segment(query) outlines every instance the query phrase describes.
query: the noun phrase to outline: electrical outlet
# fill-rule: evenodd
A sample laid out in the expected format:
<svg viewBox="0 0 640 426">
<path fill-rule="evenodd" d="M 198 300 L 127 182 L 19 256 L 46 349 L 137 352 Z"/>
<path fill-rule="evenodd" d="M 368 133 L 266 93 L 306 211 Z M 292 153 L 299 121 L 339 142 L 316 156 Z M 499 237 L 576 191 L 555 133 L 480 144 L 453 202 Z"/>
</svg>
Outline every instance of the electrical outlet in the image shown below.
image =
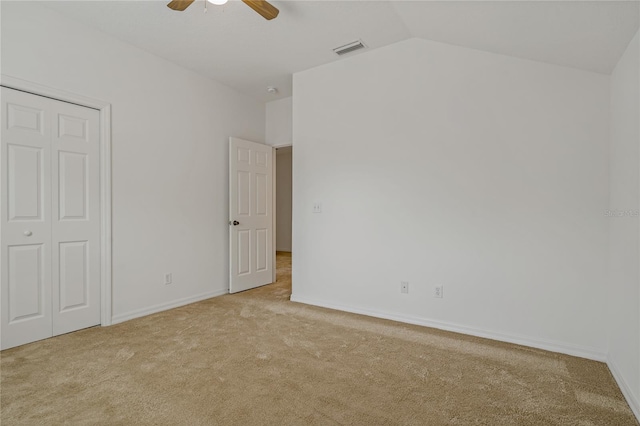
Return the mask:
<svg viewBox="0 0 640 426">
<path fill-rule="evenodd" d="M 400 289 L 401 293 L 403 293 L 408 294 L 409 290 L 409 282 L 403 281 L 401 283 Z"/>
<path fill-rule="evenodd" d="M 434 287 L 434 297 L 437 298 L 443 298 L 443 286 L 441 285 Z"/>
<path fill-rule="evenodd" d="M 165 277 L 164 284 L 167 285 L 172 284 L 172 273 L 167 273 L 166 275 L 165 273 Z"/>
<path fill-rule="evenodd" d="M 321 213 L 322 211 L 322 204 L 319 202 L 314 202 L 313 205 L 313 213 Z"/>
</svg>

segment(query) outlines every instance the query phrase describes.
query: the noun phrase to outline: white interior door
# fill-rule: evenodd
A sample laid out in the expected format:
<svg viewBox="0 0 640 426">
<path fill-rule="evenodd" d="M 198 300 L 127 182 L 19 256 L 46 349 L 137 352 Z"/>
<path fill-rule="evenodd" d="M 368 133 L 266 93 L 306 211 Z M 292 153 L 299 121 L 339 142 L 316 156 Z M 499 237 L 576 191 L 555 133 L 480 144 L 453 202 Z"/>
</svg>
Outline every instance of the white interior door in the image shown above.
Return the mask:
<svg viewBox="0 0 640 426">
<path fill-rule="evenodd" d="M 2 299 L 0 304 L 1 348 L 4 349 L 90 326 L 100 324 L 100 230 L 99 177 L 99 115 L 98 111 L 2 87 L 1 169 L 0 188 L 2 194 L 0 252 L 0 292 Z"/>
<path fill-rule="evenodd" d="M 99 117 L 99 111 L 63 102 L 56 102 L 51 138 L 53 159 L 52 164 L 52 274 L 53 336 L 100 324 L 100 258 Z"/>
<path fill-rule="evenodd" d="M 272 210 L 273 196 L 273 147 L 230 137 L 230 195 L 229 199 L 230 213 L 230 294 L 271 283 L 273 279 L 273 214 Z"/>
<path fill-rule="evenodd" d="M 48 99 L 36 97 L 26 103 L 21 94 L 23 93 L 2 88 L 2 117 L 1 142 L 2 172 L 0 176 L 2 200 L 0 229 L 1 283 L 1 345 L 3 349 L 50 337 L 52 332 L 51 299 L 51 200 L 51 122 L 48 109 Z"/>
</svg>

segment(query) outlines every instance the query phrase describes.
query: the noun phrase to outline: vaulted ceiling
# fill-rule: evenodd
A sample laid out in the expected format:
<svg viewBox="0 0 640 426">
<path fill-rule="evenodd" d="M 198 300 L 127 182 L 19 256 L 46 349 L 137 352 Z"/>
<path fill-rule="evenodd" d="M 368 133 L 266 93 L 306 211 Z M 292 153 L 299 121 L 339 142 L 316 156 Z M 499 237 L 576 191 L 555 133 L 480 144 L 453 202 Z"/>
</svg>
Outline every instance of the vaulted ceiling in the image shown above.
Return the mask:
<svg viewBox="0 0 640 426">
<path fill-rule="evenodd" d="M 183 12 L 175 12 L 166 7 L 167 1 L 46 1 L 43 5 L 71 18 L 196 72 L 214 79 L 262 101 L 268 101 L 291 95 L 292 73 L 342 59 L 333 53 L 332 49 L 358 39 L 362 40 L 370 51 L 408 38 L 416 37 L 518 57 L 607 74 L 611 72 L 633 35 L 638 31 L 640 19 L 640 1 L 371 1 L 367 0 L 341 1 L 271 1 L 281 12 L 272 22 L 265 20 L 240 1 L 231 0 L 224 6 L 208 5 L 206 14 L 204 0 L 198 0 Z M 267 94 L 266 86 L 277 86 L 278 94 Z"/>
</svg>

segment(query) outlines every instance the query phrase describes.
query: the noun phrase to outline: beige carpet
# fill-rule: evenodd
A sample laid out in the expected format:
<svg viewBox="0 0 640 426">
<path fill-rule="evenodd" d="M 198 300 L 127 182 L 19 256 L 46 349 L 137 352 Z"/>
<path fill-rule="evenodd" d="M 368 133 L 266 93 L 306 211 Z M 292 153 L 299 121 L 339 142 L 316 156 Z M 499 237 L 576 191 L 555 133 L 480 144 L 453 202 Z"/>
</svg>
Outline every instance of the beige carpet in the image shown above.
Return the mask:
<svg viewBox="0 0 640 426">
<path fill-rule="evenodd" d="M 528 348 L 288 302 L 290 291 L 290 256 L 278 256 L 278 282 L 253 291 L 224 296 L 106 328 L 92 328 L 1 352 L 1 426 L 21 425 L 449 425 L 638 425 L 605 364 Z"/>
</svg>

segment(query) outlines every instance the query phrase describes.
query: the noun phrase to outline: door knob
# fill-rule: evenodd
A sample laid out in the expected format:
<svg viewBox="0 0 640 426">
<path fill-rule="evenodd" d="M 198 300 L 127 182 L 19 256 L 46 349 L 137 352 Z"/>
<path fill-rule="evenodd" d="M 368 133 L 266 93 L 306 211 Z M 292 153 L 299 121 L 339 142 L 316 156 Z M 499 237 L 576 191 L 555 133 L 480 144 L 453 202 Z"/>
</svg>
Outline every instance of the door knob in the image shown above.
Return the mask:
<svg viewBox="0 0 640 426">
<path fill-rule="evenodd" d="M 32 235 L 32 232 L 28 230 L 25 230 L 23 234 L 28 237 Z"/>
<path fill-rule="evenodd" d="M 232 222 L 232 225 L 236 226 L 239 225 L 239 222 L 235 220 Z"/>
</svg>

